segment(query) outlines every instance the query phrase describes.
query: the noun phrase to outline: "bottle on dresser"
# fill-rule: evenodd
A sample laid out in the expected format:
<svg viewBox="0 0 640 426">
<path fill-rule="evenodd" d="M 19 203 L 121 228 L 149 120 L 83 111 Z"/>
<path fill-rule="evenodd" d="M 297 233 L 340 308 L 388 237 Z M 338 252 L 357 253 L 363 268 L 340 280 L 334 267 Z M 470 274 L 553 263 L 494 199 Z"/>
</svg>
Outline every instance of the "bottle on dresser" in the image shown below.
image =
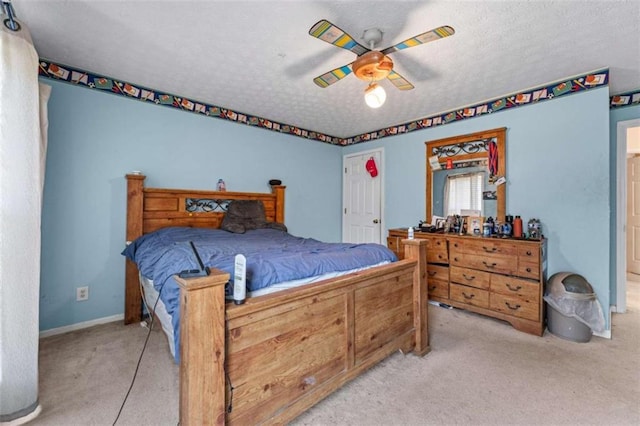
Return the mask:
<svg viewBox="0 0 640 426">
<path fill-rule="evenodd" d="M 522 238 L 523 228 L 522 230 L 523 225 L 522 218 L 518 215 L 516 215 L 514 220 L 513 221 L 513 237 L 518 238 Z"/>
</svg>

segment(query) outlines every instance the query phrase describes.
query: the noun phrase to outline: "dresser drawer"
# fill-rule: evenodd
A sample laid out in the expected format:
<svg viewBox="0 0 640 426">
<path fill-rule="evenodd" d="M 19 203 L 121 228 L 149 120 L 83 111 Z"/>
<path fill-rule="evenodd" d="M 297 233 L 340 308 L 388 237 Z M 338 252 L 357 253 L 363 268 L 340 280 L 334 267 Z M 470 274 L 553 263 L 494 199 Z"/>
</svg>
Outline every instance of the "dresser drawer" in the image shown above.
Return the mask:
<svg viewBox="0 0 640 426">
<path fill-rule="evenodd" d="M 489 289 L 490 285 L 490 280 L 491 274 L 487 272 L 471 269 L 453 266 L 450 266 L 450 280 L 453 282 L 483 289 Z"/>
<path fill-rule="evenodd" d="M 491 283 L 490 288 L 492 292 L 499 293 L 504 295 L 517 297 L 533 301 L 539 304 L 540 292 L 540 286 L 539 282 L 533 282 L 512 277 L 493 274 L 491 277 Z"/>
<path fill-rule="evenodd" d="M 441 263 L 445 264 L 449 262 L 448 256 L 447 243 L 446 238 L 428 238 L 427 251 L 427 263 Z"/>
<path fill-rule="evenodd" d="M 441 280 L 433 280 L 429 279 L 427 284 L 428 292 L 428 296 L 429 298 L 433 297 L 437 297 L 445 299 L 449 299 L 449 282 Z"/>
<path fill-rule="evenodd" d="M 477 255 L 465 253 L 461 254 L 452 255 L 450 262 L 451 266 L 461 266 L 492 272 L 496 272 L 510 275 L 514 275 L 517 270 L 517 258 L 512 256 L 500 255 Z"/>
<path fill-rule="evenodd" d="M 463 303 L 484 308 L 489 308 L 489 291 L 452 283 L 450 285 L 450 299 Z"/>
<path fill-rule="evenodd" d="M 540 305 L 538 300 L 532 300 L 516 297 L 518 296 L 509 296 L 496 293 L 491 293 L 490 298 L 490 308 L 491 310 L 518 317 L 534 321 L 538 321 L 539 319 Z"/>
<path fill-rule="evenodd" d="M 518 257 L 520 262 L 531 263 L 531 264 L 540 265 L 540 251 L 538 246 L 530 245 L 528 244 L 524 245 L 525 244 L 518 246 Z"/>
<path fill-rule="evenodd" d="M 517 273 L 515 275 L 526 278 L 539 279 L 540 272 L 540 268 L 538 264 L 523 262 L 519 262 L 518 267 Z"/>
<path fill-rule="evenodd" d="M 450 242 L 450 250 L 452 255 L 459 253 L 482 254 L 495 254 L 511 256 L 517 255 L 517 245 L 512 242 L 486 238 L 462 239 L 456 239 L 452 238 Z"/>
<path fill-rule="evenodd" d="M 428 281 L 435 280 L 439 280 L 449 282 L 449 266 L 436 265 L 432 264 L 427 264 L 427 273 Z"/>
</svg>

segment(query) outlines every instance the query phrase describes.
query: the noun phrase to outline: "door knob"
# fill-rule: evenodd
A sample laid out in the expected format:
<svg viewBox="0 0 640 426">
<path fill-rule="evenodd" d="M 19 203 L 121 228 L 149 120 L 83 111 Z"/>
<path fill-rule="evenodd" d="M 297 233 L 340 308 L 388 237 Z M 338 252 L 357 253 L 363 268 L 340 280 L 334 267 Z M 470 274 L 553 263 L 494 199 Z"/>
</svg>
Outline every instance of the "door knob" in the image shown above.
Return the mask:
<svg viewBox="0 0 640 426">
<path fill-rule="evenodd" d="M 379 220 L 378 219 L 374 219 L 373 222 L 374 224 L 378 224 L 379 222 Z"/>
</svg>

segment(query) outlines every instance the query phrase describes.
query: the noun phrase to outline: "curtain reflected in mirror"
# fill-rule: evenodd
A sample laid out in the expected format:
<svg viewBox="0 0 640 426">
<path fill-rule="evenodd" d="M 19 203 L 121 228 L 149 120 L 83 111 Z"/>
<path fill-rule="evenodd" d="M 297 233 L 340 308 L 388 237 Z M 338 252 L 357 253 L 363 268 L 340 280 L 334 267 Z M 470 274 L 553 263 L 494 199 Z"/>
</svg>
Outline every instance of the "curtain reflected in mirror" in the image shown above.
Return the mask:
<svg viewBox="0 0 640 426">
<path fill-rule="evenodd" d="M 438 204 L 434 196 L 434 214 L 440 216 L 459 215 L 463 215 L 465 210 L 472 210 L 479 211 L 479 215 L 488 216 L 483 207 L 483 193 L 485 186 L 485 181 L 487 174 L 485 171 L 469 171 L 468 173 L 458 174 L 447 174 L 442 192 L 444 201 L 443 208 L 440 212 L 437 209 Z M 445 174 L 446 170 L 441 173 L 437 176 Z M 438 189 L 434 189 L 434 193 L 438 193 Z M 437 181 L 441 179 L 433 179 Z M 438 183 L 434 182 L 434 186 Z"/>
</svg>

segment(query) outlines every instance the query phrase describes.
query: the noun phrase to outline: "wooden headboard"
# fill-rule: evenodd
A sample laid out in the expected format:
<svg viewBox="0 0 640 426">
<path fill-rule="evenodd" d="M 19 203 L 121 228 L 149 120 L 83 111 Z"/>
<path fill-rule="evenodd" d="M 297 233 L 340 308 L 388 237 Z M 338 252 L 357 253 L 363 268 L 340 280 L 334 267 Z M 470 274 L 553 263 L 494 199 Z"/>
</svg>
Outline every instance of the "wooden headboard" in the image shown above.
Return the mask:
<svg viewBox="0 0 640 426">
<path fill-rule="evenodd" d="M 264 205 L 267 220 L 284 224 L 285 185 L 272 186 L 272 193 L 259 193 L 174 189 L 144 188 L 145 175 L 139 174 L 127 174 L 127 212 L 126 235 L 127 244 L 144 234 L 166 227 L 176 226 L 220 228 L 228 203 L 234 200 L 261 200 Z M 142 305 L 137 266 L 127 259 L 125 279 L 125 308 L 124 319 L 126 324 L 140 321 L 142 317 Z"/>
</svg>

